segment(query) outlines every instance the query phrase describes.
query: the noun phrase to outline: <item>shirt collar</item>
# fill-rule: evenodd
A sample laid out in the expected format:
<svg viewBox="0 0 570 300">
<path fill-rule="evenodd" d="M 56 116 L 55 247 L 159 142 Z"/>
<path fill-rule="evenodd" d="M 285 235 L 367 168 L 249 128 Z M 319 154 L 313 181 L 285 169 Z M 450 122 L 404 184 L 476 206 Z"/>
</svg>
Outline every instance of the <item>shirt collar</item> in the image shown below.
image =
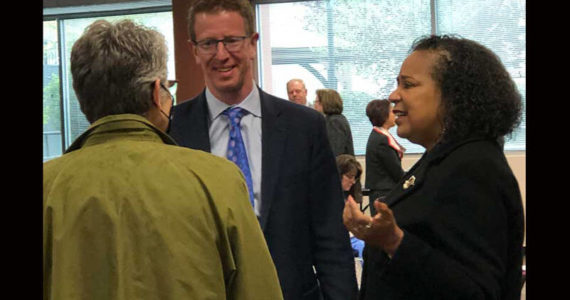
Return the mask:
<svg viewBox="0 0 570 300">
<path fill-rule="evenodd" d="M 246 110 L 251 114 L 257 117 L 261 117 L 261 111 L 260 98 L 259 91 L 255 83 L 252 90 L 244 100 L 235 106 L 240 107 Z M 207 86 L 206 89 L 206 100 L 208 105 L 209 113 L 210 120 L 213 120 L 219 116 L 226 109 L 232 106 L 223 102 L 215 97 L 211 92 Z"/>
<path fill-rule="evenodd" d="M 406 150 L 406 148 L 399 144 L 391 134 L 388 130 L 383 127 L 373 126 L 375 130 L 378 130 L 378 133 L 383 133 L 388 139 L 389 145 L 395 149 L 398 153 L 401 159 L 403 154 Z"/>
<path fill-rule="evenodd" d="M 391 135 L 388 130 L 387 130 L 383 127 L 375 126 L 373 127 L 377 128 L 384 133 L 390 136 L 391 138 Z"/>
</svg>

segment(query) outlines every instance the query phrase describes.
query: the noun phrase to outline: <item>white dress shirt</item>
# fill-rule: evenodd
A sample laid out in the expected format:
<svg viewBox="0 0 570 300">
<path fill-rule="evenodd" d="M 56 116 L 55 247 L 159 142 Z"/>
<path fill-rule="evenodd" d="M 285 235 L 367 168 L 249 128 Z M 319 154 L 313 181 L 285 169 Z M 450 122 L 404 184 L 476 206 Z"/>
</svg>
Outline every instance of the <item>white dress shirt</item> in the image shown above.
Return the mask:
<svg viewBox="0 0 570 300">
<path fill-rule="evenodd" d="M 235 106 L 237 106 L 250 112 L 243 116 L 240 123 L 241 127 L 241 132 L 246 149 L 252 180 L 254 192 L 254 210 L 256 215 L 260 217 L 261 199 L 261 177 L 262 145 L 261 108 L 259 91 L 255 84 L 253 89 L 245 99 Z M 229 120 L 222 112 L 231 106 L 217 99 L 206 87 L 206 98 L 209 111 L 209 135 L 211 147 L 211 153 L 218 156 L 226 158 L 227 145 L 229 140 Z"/>
</svg>

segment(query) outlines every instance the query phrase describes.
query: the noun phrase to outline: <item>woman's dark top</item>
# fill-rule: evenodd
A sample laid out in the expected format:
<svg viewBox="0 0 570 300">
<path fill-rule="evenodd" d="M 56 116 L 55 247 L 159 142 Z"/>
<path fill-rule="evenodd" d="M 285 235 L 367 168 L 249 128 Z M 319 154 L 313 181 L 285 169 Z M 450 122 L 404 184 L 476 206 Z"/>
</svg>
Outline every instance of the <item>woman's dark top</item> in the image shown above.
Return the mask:
<svg viewBox="0 0 570 300">
<path fill-rule="evenodd" d="M 404 232 L 404 239 L 391 259 L 380 249 L 366 245 L 364 253 L 364 266 L 360 299 L 503 299 L 520 300 L 523 232 L 524 221 L 521 195 L 518 184 L 497 141 L 485 139 L 470 139 L 462 141 L 436 145 L 431 151 L 425 153 L 419 161 L 400 180 L 384 200 L 393 211 L 396 221 Z"/>
<path fill-rule="evenodd" d="M 325 115 L 327 132 L 329 141 L 335 157 L 341 154 L 347 154 L 354 155 L 354 151 L 352 135 L 351 131 L 350 126 L 345 116 L 340 114 Z"/>
</svg>

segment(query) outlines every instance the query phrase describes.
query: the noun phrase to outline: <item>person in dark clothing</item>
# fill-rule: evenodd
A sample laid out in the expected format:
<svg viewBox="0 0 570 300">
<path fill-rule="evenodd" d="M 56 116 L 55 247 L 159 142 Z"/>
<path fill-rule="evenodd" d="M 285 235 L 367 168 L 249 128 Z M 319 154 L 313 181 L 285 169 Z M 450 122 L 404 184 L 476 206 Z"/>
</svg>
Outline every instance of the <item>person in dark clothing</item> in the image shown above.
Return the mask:
<svg viewBox="0 0 570 300">
<path fill-rule="evenodd" d="M 395 117 L 390 102 L 386 99 L 380 100 L 373 100 L 369 102 L 366 108 L 366 113 L 373 127 L 368 139 L 366 150 L 366 175 L 365 188 L 369 189 L 370 193 L 369 197 L 370 201 L 370 216 L 377 214 L 373 204 L 374 200 L 384 196 L 391 190 L 404 174 L 401 164 L 401 160 L 406 149 L 397 142 L 388 130 L 395 125 Z"/>
<path fill-rule="evenodd" d="M 318 89 L 314 104 L 314 108 L 325 115 L 327 132 L 331 147 L 335 156 L 342 154 L 347 154 L 354 155 L 354 151 L 352 135 L 349 123 L 345 116 L 342 115 L 343 107 L 342 99 L 338 92 L 332 89 Z"/>
<path fill-rule="evenodd" d="M 414 43 L 411 53 L 402 64 L 397 80 L 397 87 L 388 98 L 394 105 L 398 135 L 424 147 L 425 153 L 388 194 L 384 200 L 373 202 L 378 213 L 373 218 L 363 214 L 350 196 L 346 202 L 343 218 L 346 227 L 357 237 L 366 242 L 360 299 L 521 299 L 524 219 L 520 189 L 498 141 L 500 137 L 510 134 L 520 124 L 522 105 L 521 96 L 514 82 L 498 57 L 490 50 L 474 41 L 454 36 L 434 36 L 423 37 Z"/>
</svg>

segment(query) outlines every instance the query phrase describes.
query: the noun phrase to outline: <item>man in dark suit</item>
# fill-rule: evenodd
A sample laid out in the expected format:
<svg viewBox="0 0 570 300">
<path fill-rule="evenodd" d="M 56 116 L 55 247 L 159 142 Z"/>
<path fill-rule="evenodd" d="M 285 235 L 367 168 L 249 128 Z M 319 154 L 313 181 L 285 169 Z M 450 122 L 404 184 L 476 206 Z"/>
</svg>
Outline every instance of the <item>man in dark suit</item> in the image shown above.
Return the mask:
<svg viewBox="0 0 570 300">
<path fill-rule="evenodd" d="M 196 1 L 189 12 L 190 47 L 196 61 L 201 67 L 205 77 L 206 89 L 196 97 L 175 107 L 170 135 L 182 146 L 205 151 L 221 156 L 230 156 L 230 148 L 235 140 L 242 141 L 246 150 L 245 161 L 238 162 L 250 187 L 253 209 L 258 217 L 277 270 L 283 294 L 285 299 L 355 299 L 357 291 L 354 264 L 348 233 L 342 223 L 343 198 L 335 160 L 327 138 L 324 118 L 316 111 L 267 94 L 257 87 L 253 79 L 253 60 L 256 54 L 256 46 L 259 35 L 253 31 L 253 10 L 248 1 Z M 237 120 L 227 118 L 226 111 L 239 107 L 240 115 Z M 236 133 L 233 121 L 240 125 Z"/>
</svg>

